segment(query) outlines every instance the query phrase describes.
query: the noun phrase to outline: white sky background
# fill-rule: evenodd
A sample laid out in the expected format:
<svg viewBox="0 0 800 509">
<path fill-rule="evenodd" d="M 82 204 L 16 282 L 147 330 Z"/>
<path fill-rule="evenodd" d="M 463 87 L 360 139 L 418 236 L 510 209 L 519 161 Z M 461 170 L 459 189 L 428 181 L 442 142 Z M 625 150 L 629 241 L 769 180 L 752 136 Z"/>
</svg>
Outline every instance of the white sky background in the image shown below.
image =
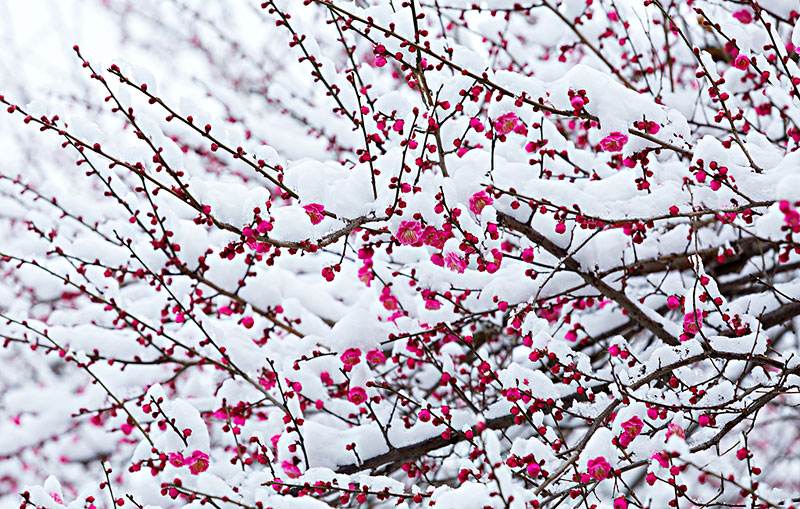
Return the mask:
<svg viewBox="0 0 800 509">
<path fill-rule="evenodd" d="M 0 92 L 9 100 L 24 106 L 33 100 L 56 104 L 58 95 L 74 93 L 85 97 L 88 87 L 94 86 L 72 50 L 73 43 L 81 45 L 89 55 L 107 61 L 120 51 L 120 35 L 98 4 L 99 0 L 0 0 Z M 4 110 L 0 112 L 0 148 L 3 154 L 0 163 L 11 173 L 18 173 L 8 166 L 22 163 L 23 148 L 30 145 L 20 141 L 42 134 L 37 130 L 23 124 L 19 115 L 9 115 Z M 18 172 L 23 173 L 31 170 L 21 167 Z"/>
<path fill-rule="evenodd" d="M 32 94 L 53 89 L 62 90 L 65 85 L 86 72 L 81 69 L 72 49 L 74 43 L 84 46 L 97 59 L 108 60 L 120 51 L 120 33 L 113 28 L 112 20 L 99 7 L 98 0 L 0 0 L 0 40 L 3 48 L 0 52 L 0 88 L 7 94 Z"/>
</svg>

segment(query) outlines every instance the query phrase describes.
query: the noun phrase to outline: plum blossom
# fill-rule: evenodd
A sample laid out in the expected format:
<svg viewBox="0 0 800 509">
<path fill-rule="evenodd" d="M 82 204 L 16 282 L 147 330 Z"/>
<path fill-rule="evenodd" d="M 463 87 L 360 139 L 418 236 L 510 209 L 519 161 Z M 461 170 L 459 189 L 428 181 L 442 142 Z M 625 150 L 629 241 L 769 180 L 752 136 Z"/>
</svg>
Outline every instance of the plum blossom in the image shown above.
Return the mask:
<svg viewBox="0 0 800 509">
<path fill-rule="evenodd" d="M 608 477 L 611 472 L 611 466 L 603 456 L 598 456 L 588 461 L 587 466 L 588 473 L 590 477 L 598 481 L 600 481 Z"/>
<path fill-rule="evenodd" d="M 467 263 L 463 256 L 453 252 L 448 252 L 444 257 L 444 263 L 446 267 L 453 272 L 462 273 L 464 272 L 467 266 Z"/>
<path fill-rule="evenodd" d="M 748 24 L 753 21 L 753 17 L 752 12 L 748 9 L 739 9 L 732 14 L 735 19 L 744 24 Z"/>
<path fill-rule="evenodd" d="M 317 225 L 323 221 L 325 214 L 325 207 L 321 204 L 313 203 L 303 206 L 303 207 L 310 220 L 313 225 Z"/>
<path fill-rule="evenodd" d="M 750 65 L 750 60 L 745 54 L 739 53 L 735 58 L 733 64 L 735 67 L 741 70 L 746 70 Z"/>
<path fill-rule="evenodd" d="M 623 432 L 619 439 L 620 444 L 624 447 L 628 446 L 641 432 L 643 428 L 643 421 L 638 416 L 634 416 L 622 423 Z"/>
<path fill-rule="evenodd" d="M 346 370 L 348 371 L 361 362 L 361 357 L 362 351 L 358 348 L 353 347 L 347 349 L 341 354 L 340 358 Z"/>
<path fill-rule="evenodd" d="M 496 118 L 494 125 L 495 131 L 500 135 L 506 135 L 512 132 L 519 134 L 525 134 L 527 131 L 524 124 L 520 121 L 519 117 L 513 112 L 508 112 Z"/>
<path fill-rule="evenodd" d="M 366 359 L 369 364 L 375 366 L 383 364 L 386 360 L 386 356 L 381 350 L 377 349 L 373 349 L 368 351 L 366 355 Z"/>
<path fill-rule="evenodd" d="M 417 245 L 422 240 L 423 232 L 423 227 L 418 221 L 408 220 L 404 220 L 400 224 L 396 233 L 395 237 L 401 245 Z"/>
<path fill-rule="evenodd" d="M 284 472 L 289 478 L 296 478 L 301 476 L 301 472 L 297 465 L 290 461 L 285 460 L 281 462 L 281 468 Z"/>
<path fill-rule="evenodd" d="M 694 310 L 685 314 L 683 318 L 683 331 L 687 336 L 692 337 L 699 332 L 702 327 L 703 323 L 703 312 L 700 310 Z"/>
<path fill-rule="evenodd" d="M 364 388 L 356 386 L 349 389 L 347 396 L 348 401 L 356 405 L 360 405 L 367 400 L 366 392 Z"/>
<path fill-rule="evenodd" d="M 628 141 L 628 136 L 620 132 L 615 131 L 611 133 L 604 138 L 600 142 L 600 146 L 603 151 L 610 152 L 620 152 Z"/>
<path fill-rule="evenodd" d="M 472 195 L 469 200 L 469 208 L 475 215 L 479 215 L 485 207 L 493 203 L 493 198 L 485 191 L 479 191 Z"/>
</svg>

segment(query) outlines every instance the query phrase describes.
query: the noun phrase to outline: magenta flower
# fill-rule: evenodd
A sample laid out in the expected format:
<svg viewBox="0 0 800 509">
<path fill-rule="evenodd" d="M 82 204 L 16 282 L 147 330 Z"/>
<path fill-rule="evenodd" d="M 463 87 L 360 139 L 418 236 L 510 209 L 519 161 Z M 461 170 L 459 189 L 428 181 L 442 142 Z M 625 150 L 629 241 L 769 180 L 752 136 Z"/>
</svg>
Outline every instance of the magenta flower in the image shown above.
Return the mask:
<svg viewBox="0 0 800 509">
<path fill-rule="evenodd" d="M 323 204 L 313 203 L 304 206 L 303 208 L 310 219 L 311 223 L 315 225 L 321 223 L 324 218 L 324 214 L 325 210 Z"/>
<path fill-rule="evenodd" d="M 485 191 L 479 191 L 471 196 L 469 200 L 469 209 L 476 215 L 480 215 L 481 211 L 487 206 L 493 204 L 493 198 Z"/>
<path fill-rule="evenodd" d="M 741 70 L 745 70 L 750 66 L 750 61 L 748 57 L 741 53 L 736 56 L 734 60 L 733 65 L 737 68 Z"/>
<path fill-rule="evenodd" d="M 500 116 L 495 120 L 494 127 L 496 132 L 500 135 L 505 135 L 513 131 L 517 132 L 521 124 L 517 115 L 513 112 L 509 112 Z"/>
<path fill-rule="evenodd" d="M 401 222 L 395 235 L 396 238 L 401 245 L 414 245 L 419 243 L 423 236 L 423 227 L 418 221 L 406 220 Z"/>
<path fill-rule="evenodd" d="M 747 9 L 741 9 L 733 12 L 733 17 L 740 22 L 744 24 L 750 24 L 753 20 L 753 16 L 751 11 Z"/>
<path fill-rule="evenodd" d="M 281 468 L 286 474 L 289 478 L 295 478 L 300 477 L 301 473 L 298 467 L 293 463 L 287 460 L 281 461 Z"/>
<path fill-rule="evenodd" d="M 371 365 L 378 365 L 383 364 L 386 360 L 386 356 L 381 350 L 377 349 L 373 349 L 367 352 L 366 357 L 367 362 Z"/>
<path fill-rule="evenodd" d="M 461 256 L 456 253 L 450 252 L 445 255 L 444 260 L 444 264 L 449 270 L 460 273 L 464 272 L 467 266 L 466 260 Z"/>
<path fill-rule="evenodd" d="M 347 400 L 356 405 L 359 405 L 367 400 L 367 395 L 365 389 L 357 386 L 352 388 L 348 391 Z"/>
<path fill-rule="evenodd" d="M 611 471 L 611 466 L 603 456 L 599 456 L 589 460 L 587 466 L 589 475 L 593 478 L 599 481 L 608 477 Z"/>
<path fill-rule="evenodd" d="M 682 427 L 677 424 L 673 423 L 669 423 L 667 427 L 666 437 L 668 439 L 673 435 L 680 437 L 680 438 L 685 439 L 685 431 Z"/>
<path fill-rule="evenodd" d="M 168 460 L 170 464 L 176 467 L 182 467 L 185 463 L 185 459 L 180 452 L 168 453 Z"/>
<path fill-rule="evenodd" d="M 345 370 L 349 371 L 351 368 L 360 363 L 361 359 L 361 350 L 357 348 L 348 348 L 341 354 L 340 358 L 345 367 Z"/>
<path fill-rule="evenodd" d="M 600 141 L 600 146 L 603 151 L 610 152 L 617 152 L 621 151 L 624 146 L 628 141 L 628 136 L 620 132 L 612 132 L 607 136 Z"/>
<path fill-rule="evenodd" d="M 620 445 L 625 447 L 631 443 L 635 437 L 639 435 L 643 428 L 643 421 L 637 416 L 633 416 L 632 418 L 622 423 L 623 432 L 619 439 Z"/>
<path fill-rule="evenodd" d="M 703 324 L 703 316 L 702 311 L 698 310 L 694 310 L 694 311 L 686 313 L 683 320 L 683 328 L 684 332 L 688 335 L 693 336 L 698 333 Z"/>
<path fill-rule="evenodd" d="M 194 475 L 198 475 L 203 472 L 207 470 L 209 466 L 209 458 L 208 454 L 198 450 L 192 452 L 190 457 L 186 458 L 186 464 L 188 464 L 190 472 Z"/>
</svg>

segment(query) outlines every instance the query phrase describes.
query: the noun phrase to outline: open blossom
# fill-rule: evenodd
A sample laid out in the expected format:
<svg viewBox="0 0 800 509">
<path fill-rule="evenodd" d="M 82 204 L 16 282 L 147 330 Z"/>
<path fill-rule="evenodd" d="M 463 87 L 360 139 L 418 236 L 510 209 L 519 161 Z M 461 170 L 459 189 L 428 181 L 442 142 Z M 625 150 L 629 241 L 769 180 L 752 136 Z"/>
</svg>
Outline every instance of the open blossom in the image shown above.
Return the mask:
<svg viewBox="0 0 800 509">
<path fill-rule="evenodd" d="M 303 208 L 310 219 L 311 223 L 315 225 L 321 223 L 324 218 L 324 214 L 325 210 L 323 205 L 316 203 L 313 203 L 303 206 Z"/>
<path fill-rule="evenodd" d="M 381 350 L 377 349 L 373 349 L 367 352 L 366 357 L 367 362 L 371 365 L 378 365 L 383 364 L 386 360 L 386 356 Z"/>
<path fill-rule="evenodd" d="M 361 362 L 361 350 L 355 347 L 346 349 L 341 355 L 340 358 L 346 370 L 348 370 Z"/>
<path fill-rule="evenodd" d="M 422 240 L 423 232 L 423 227 L 418 221 L 410 220 L 403 220 L 400 224 L 396 233 L 395 237 L 401 245 L 413 245 L 417 244 Z"/>
<path fill-rule="evenodd" d="M 621 151 L 624 146 L 628 141 L 628 136 L 620 132 L 612 132 L 600 141 L 600 146 L 603 151 L 610 152 L 617 152 Z"/>
<path fill-rule="evenodd" d="M 168 460 L 170 464 L 176 467 L 188 466 L 191 474 L 198 475 L 208 469 L 209 465 L 209 455 L 199 450 L 194 450 L 190 455 L 185 457 L 182 453 L 178 452 L 168 453 Z"/>
<path fill-rule="evenodd" d="M 703 324 L 703 314 L 701 310 L 695 310 L 685 314 L 683 320 L 683 328 L 684 332 L 688 335 L 693 336 L 698 333 Z"/>
<path fill-rule="evenodd" d="M 352 403 L 358 405 L 366 401 L 367 397 L 365 389 L 361 387 L 356 386 L 351 388 L 348 392 L 347 399 Z"/>
<path fill-rule="evenodd" d="M 788 200 L 781 200 L 779 203 L 779 209 L 784 215 L 784 224 L 794 233 L 800 233 L 800 213 Z"/>
<path fill-rule="evenodd" d="M 479 191 L 471 196 L 469 200 L 469 208 L 474 214 L 479 215 L 484 208 L 489 205 L 493 204 L 493 198 L 485 191 Z"/>
<path fill-rule="evenodd" d="M 597 481 L 607 478 L 611 472 L 611 466 L 603 455 L 589 460 L 587 466 L 589 476 Z"/>
<path fill-rule="evenodd" d="M 209 466 L 209 458 L 208 454 L 198 450 L 192 452 L 190 457 L 186 459 L 186 464 L 188 464 L 190 472 L 194 475 L 198 475 L 203 472 L 207 470 Z"/>
<path fill-rule="evenodd" d="M 494 125 L 495 131 L 500 135 L 505 135 L 511 133 L 512 131 L 522 135 L 527 131 L 525 127 L 521 122 L 518 116 L 513 112 L 508 112 L 496 118 Z"/>
<path fill-rule="evenodd" d="M 619 439 L 621 445 L 626 446 L 630 444 L 636 436 L 640 434 L 643 428 L 644 423 L 638 416 L 634 416 L 622 423 L 623 432 Z"/>
<path fill-rule="evenodd" d="M 176 467 L 180 467 L 185 464 L 185 460 L 181 452 L 173 452 L 168 454 L 168 460 L 170 464 Z"/>
<path fill-rule="evenodd" d="M 750 61 L 748 57 L 740 52 L 735 58 L 733 63 L 735 67 L 741 70 L 745 70 L 750 66 Z"/>
<path fill-rule="evenodd" d="M 453 252 L 448 252 L 444 257 L 444 263 L 445 267 L 454 272 L 463 273 L 467 267 L 467 263 L 464 257 Z"/>
</svg>

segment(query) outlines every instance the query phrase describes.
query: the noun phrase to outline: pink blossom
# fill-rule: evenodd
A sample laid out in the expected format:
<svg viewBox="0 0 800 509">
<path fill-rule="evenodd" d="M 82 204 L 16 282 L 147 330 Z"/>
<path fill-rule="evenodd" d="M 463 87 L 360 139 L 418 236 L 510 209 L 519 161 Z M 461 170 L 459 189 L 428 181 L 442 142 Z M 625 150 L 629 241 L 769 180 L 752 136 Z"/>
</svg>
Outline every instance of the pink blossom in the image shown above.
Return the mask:
<svg viewBox="0 0 800 509">
<path fill-rule="evenodd" d="M 419 420 L 423 422 L 427 422 L 431 420 L 431 412 L 427 409 L 423 409 L 419 411 L 418 416 Z"/>
<path fill-rule="evenodd" d="M 366 359 L 369 364 L 373 366 L 383 364 L 386 360 L 386 356 L 381 350 L 377 349 L 373 349 L 368 351 L 366 355 Z"/>
<path fill-rule="evenodd" d="M 185 463 L 185 459 L 180 452 L 174 452 L 168 454 L 168 460 L 170 464 L 176 467 L 182 467 Z"/>
<path fill-rule="evenodd" d="M 532 462 L 527 465 L 526 470 L 528 474 L 529 475 L 533 477 L 538 476 L 541 470 L 541 466 L 537 463 L 536 462 Z"/>
<path fill-rule="evenodd" d="M 603 456 L 599 456 L 589 460 L 587 466 L 589 475 L 593 478 L 599 481 L 608 477 L 611 472 L 611 466 Z"/>
<path fill-rule="evenodd" d="M 391 292 L 390 287 L 384 287 L 379 298 L 379 300 L 383 305 L 385 309 L 390 311 L 395 310 L 399 308 L 399 302 L 395 296 Z"/>
<path fill-rule="evenodd" d="M 684 332 L 688 335 L 693 336 L 698 333 L 703 324 L 703 314 L 701 310 L 695 310 L 685 314 L 683 320 L 683 328 Z"/>
<path fill-rule="evenodd" d="M 667 299 L 667 306 L 670 310 L 674 310 L 678 309 L 681 305 L 681 302 L 679 297 L 675 295 L 670 295 Z"/>
<path fill-rule="evenodd" d="M 641 433 L 644 424 L 642 420 L 637 416 L 633 416 L 628 420 L 622 423 L 623 435 L 628 443 Z"/>
<path fill-rule="evenodd" d="M 750 66 L 750 61 L 748 57 L 741 53 L 736 56 L 734 60 L 733 65 L 737 68 L 741 70 L 745 70 Z"/>
<path fill-rule="evenodd" d="M 365 389 L 361 387 L 356 386 L 351 388 L 348 392 L 347 398 L 352 404 L 359 405 L 366 401 L 367 397 Z"/>
<path fill-rule="evenodd" d="M 736 11 L 732 14 L 735 19 L 744 24 L 748 24 L 753 21 L 753 17 L 752 12 L 748 9 L 741 9 Z"/>
<path fill-rule="evenodd" d="M 401 245 L 415 245 L 421 242 L 423 234 L 423 227 L 418 221 L 410 220 L 403 220 L 400 224 L 396 233 L 395 237 Z"/>
<path fill-rule="evenodd" d="M 651 459 L 655 459 L 659 464 L 663 468 L 667 468 L 669 465 L 669 455 L 664 451 L 658 451 L 651 455 Z"/>
<path fill-rule="evenodd" d="M 472 195 L 469 200 L 469 209 L 476 215 L 480 215 L 481 211 L 487 206 L 493 204 L 493 198 L 485 191 L 479 191 Z"/>
<path fill-rule="evenodd" d="M 574 95 L 570 100 L 570 103 L 574 110 L 581 110 L 588 101 L 582 96 L 578 95 Z"/>
<path fill-rule="evenodd" d="M 470 119 L 469 124 L 472 129 L 479 133 L 484 131 L 485 127 L 481 121 L 476 117 L 474 117 Z"/>
<path fill-rule="evenodd" d="M 203 472 L 207 470 L 209 466 L 209 455 L 199 450 L 194 450 L 191 455 L 191 456 L 185 459 L 186 463 L 189 467 L 190 472 L 194 475 L 198 475 Z"/>
<path fill-rule="evenodd" d="M 341 355 L 340 358 L 346 370 L 348 370 L 360 363 L 362 353 L 360 349 L 354 347 L 346 349 Z"/>
<path fill-rule="evenodd" d="M 781 200 L 779 203 L 779 209 L 784 215 L 784 223 L 793 233 L 800 233 L 800 213 L 788 200 Z"/>
<path fill-rule="evenodd" d="M 281 468 L 286 474 L 289 478 L 296 478 L 300 476 L 301 472 L 297 465 L 290 461 L 285 460 L 281 462 Z"/>
<path fill-rule="evenodd" d="M 251 316 L 244 316 L 241 320 L 241 325 L 248 329 L 252 328 L 254 325 L 254 318 Z"/>
<path fill-rule="evenodd" d="M 613 505 L 613 509 L 628 509 L 629 505 L 627 500 L 623 497 L 619 497 L 614 500 Z"/>
<path fill-rule="evenodd" d="M 311 223 L 314 225 L 321 223 L 324 218 L 324 214 L 325 210 L 323 204 L 312 203 L 307 205 L 303 206 L 303 208 L 310 219 Z"/>
<path fill-rule="evenodd" d="M 522 134 L 520 131 L 524 130 L 524 125 L 522 125 L 517 115 L 513 112 L 509 112 L 500 116 L 495 120 L 494 127 L 496 132 L 500 135 L 505 135 L 513 131 Z"/>
<path fill-rule="evenodd" d="M 668 424 L 667 429 L 666 435 L 667 439 L 674 435 L 679 437 L 685 440 L 685 431 L 682 427 L 675 423 L 672 422 Z"/>
<path fill-rule="evenodd" d="M 445 255 L 444 260 L 444 264 L 449 270 L 460 273 L 464 272 L 467 266 L 466 260 L 461 256 L 454 252 L 450 252 Z"/>
<path fill-rule="evenodd" d="M 628 141 L 628 136 L 620 132 L 612 132 L 600 141 L 600 146 L 603 151 L 610 152 L 617 152 L 621 151 L 624 146 Z"/>
</svg>

